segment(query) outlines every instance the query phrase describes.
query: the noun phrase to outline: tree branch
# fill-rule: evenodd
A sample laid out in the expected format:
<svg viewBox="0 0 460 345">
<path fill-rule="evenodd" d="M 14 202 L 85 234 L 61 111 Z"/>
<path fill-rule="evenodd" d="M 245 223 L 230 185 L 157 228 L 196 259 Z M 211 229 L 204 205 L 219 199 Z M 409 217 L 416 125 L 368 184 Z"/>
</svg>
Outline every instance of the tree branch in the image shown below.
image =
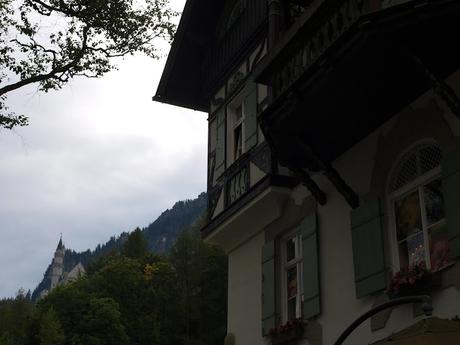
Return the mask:
<svg viewBox="0 0 460 345">
<path fill-rule="evenodd" d="M 65 82 L 69 78 L 61 79 L 64 74 L 69 72 L 73 67 L 75 67 L 78 63 L 84 56 L 87 50 L 87 43 L 89 27 L 84 27 L 82 33 L 83 34 L 82 41 L 82 46 L 75 58 L 70 62 L 60 67 L 54 67 L 49 73 L 41 74 L 34 76 L 29 77 L 12 84 L 0 88 L 0 96 L 12 91 L 20 88 L 27 85 L 43 81 L 52 78 L 57 79 Z M 59 73 L 62 76 L 58 76 Z"/>
</svg>

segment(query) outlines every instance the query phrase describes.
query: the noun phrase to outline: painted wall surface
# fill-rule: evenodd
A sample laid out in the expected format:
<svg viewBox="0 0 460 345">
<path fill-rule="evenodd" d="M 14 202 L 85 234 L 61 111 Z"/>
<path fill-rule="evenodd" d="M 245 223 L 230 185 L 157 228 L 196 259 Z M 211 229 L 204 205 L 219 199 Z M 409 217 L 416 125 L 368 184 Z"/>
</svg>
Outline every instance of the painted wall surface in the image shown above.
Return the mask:
<svg viewBox="0 0 460 345">
<path fill-rule="evenodd" d="M 262 272 L 260 263 L 261 259 L 261 251 L 265 238 L 263 233 L 260 233 L 248 241 L 242 246 L 238 247 L 228 254 L 229 265 L 228 280 L 228 333 L 235 333 L 236 344 L 252 344 L 250 345 L 264 344 L 260 329 L 261 321 L 261 301 L 260 297 Z"/>
<path fill-rule="evenodd" d="M 449 110 L 441 100 L 429 91 L 399 113 L 392 119 L 340 157 L 333 164 L 344 179 L 359 195 L 385 190 L 390 163 L 398 158 L 395 153 L 413 140 L 417 140 L 431 135 L 441 137 L 442 145 L 460 144 L 460 120 L 451 114 Z M 322 326 L 323 344 L 333 344 L 342 331 L 361 314 L 369 310 L 384 293 L 361 299 L 355 298 L 355 287 L 350 222 L 350 208 L 343 198 L 323 175 L 313 177 L 327 195 L 328 201 L 324 207 L 318 206 L 321 295 L 322 310 L 317 320 Z M 229 253 L 228 332 L 235 334 L 236 345 L 248 345 L 267 344 L 267 340 L 262 338 L 260 318 L 261 312 L 261 249 L 267 238 L 273 237 L 274 226 L 281 235 L 285 230 L 282 221 L 276 221 Z M 384 329 L 372 332 L 368 321 L 355 331 L 346 343 L 350 344 L 366 344 L 383 338 L 394 332 L 415 323 L 420 317 L 414 317 L 412 306 L 404 306 L 393 310 Z M 435 291 L 433 295 L 434 315 L 444 318 L 451 318 L 460 314 L 460 290 L 452 286 Z M 296 187 L 291 194 L 292 204 L 299 205 L 309 197 L 309 192 L 303 187 Z M 447 78 L 448 83 L 460 94 L 460 71 Z M 386 247 L 387 265 L 391 265 L 391 246 L 388 232 L 390 219 L 384 220 L 387 230 Z M 395 143 L 387 142 L 405 131 L 410 134 Z M 418 118 L 418 124 L 410 121 Z M 251 229 L 256 234 L 259 229 Z M 455 274 L 460 274 L 458 269 Z"/>
</svg>

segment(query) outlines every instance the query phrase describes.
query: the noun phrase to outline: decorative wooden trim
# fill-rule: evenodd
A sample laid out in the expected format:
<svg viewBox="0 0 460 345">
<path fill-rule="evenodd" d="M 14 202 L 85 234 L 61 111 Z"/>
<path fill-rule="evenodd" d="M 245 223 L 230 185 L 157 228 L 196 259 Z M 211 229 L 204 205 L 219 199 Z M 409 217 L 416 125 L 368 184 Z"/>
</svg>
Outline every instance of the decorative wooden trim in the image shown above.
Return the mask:
<svg viewBox="0 0 460 345">
<path fill-rule="evenodd" d="M 420 57 L 411 52 L 407 52 L 410 57 L 415 64 L 421 69 L 427 79 L 432 83 L 434 92 L 441 98 L 451 111 L 456 117 L 460 118 L 460 100 L 454 89 L 449 86 L 444 80 L 440 78 L 432 71 L 428 67 L 421 59 Z"/>
<path fill-rule="evenodd" d="M 321 205 L 325 205 L 327 202 L 327 198 L 325 193 L 320 188 L 307 172 L 302 169 L 298 168 L 294 168 L 296 169 L 291 169 L 300 179 L 302 183 L 311 193 L 314 197 L 317 202 Z"/>
<path fill-rule="evenodd" d="M 271 165 L 272 157 L 271 151 L 267 143 L 259 145 L 260 147 L 261 148 L 256 148 L 257 152 L 258 153 L 252 156 L 250 161 L 256 165 L 262 171 L 267 174 L 271 173 L 272 171 Z"/>
<path fill-rule="evenodd" d="M 325 162 L 313 152 L 312 148 L 305 143 L 300 137 L 297 141 L 300 149 L 310 163 L 313 170 L 320 170 L 327 177 L 337 190 L 345 199 L 352 209 L 356 209 L 359 205 L 359 197 L 332 166 L 329 162 Z M 321 195 L 321 191 L 314 183 L 304 171 L 303 174 L 304 182 L 308 184 L 307 187 L 310 186 L 312 193 L 315 191 L 318 202 L 323 205 L 326 203 L 325 195 Z M 299 171 L 298 167 L 289 168 Z M 301 174 L 302 170 L 300 170 Z"/>
</svg>

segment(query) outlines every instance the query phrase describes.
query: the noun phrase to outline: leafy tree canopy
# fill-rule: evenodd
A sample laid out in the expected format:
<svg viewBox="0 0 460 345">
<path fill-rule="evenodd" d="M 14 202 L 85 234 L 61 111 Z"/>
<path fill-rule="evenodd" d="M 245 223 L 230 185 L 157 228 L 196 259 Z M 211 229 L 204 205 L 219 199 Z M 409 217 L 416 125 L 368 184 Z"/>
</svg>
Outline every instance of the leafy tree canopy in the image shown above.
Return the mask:
<svg viewBox="0 0 460 345">
<path fill-rule="evenodd" d="M 154 344 L 169 345 L 218 345 L 223 344 L 226 331 L 227 271 L 227 258 L 219 248 L 204 243 L 195 231 L 188 230 L 180 234 L 178 240 L 169 253 L 158 255 L 150 253 L 142 256 L 128 257 L 122 253 L 117 253 L 100 258 L 98 264 L 86 275 L 66 285 L 61 285 L 54 289 L 35 306 L 26 298 L 22 290 L 15 299 L 0 300 L 0 345 L 150 345 Z"/>
<path fill-rule="evenodd" d="M 112 59 L 136 52 L 142 52 L 154 58 L 159 56 L 157 48 L 158 39 L 171 40 L 176 26 L 170 20 L 178 14 L 170 9 L 168 0 L 0 0 L 0 128 L 10 128 L 27 125 L 27 117 L 10 112 L 5 104 L 8 93 L 30 84 L 37 84 L 40 91 L 58 90 L 75 76 L 100 77 L 116 67 Z"/>
</svg>

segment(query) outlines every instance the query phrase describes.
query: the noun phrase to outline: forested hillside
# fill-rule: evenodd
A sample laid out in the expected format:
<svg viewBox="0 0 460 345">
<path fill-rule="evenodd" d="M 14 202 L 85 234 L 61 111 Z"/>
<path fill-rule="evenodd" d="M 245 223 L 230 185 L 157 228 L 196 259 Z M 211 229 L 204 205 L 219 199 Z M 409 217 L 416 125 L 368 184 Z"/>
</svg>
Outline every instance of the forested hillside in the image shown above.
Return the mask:
<svg viewBox="0 0 460 345">
<path fill-rule="evenodd" d="M 169 251 L 174 244 L 178 235 L 183 229 L 188 228 L 198 221 L 205 211 L 207 200 L 206 194 L 202 193 L 195 199 L 176 202 L 172 208 L 165 211 L 153 222 L 146 227 L 141 229 L 143 235 L 147 242 L 148 248 L 151 252 L 159 254 Z M 129 234 L 124 231 L 121 235 L 112 237 L 104 244 L 100 244 L 93 250 L 89 250 L 82 252 L 76 252 L 70 249 L 66 249 L 64 260 L 64 271 L 68 272 L 77 264 L 81 262 L 86 268 L 91 261 L 97 258 L 108 254 L 115 251 L 119 251 L 123 246 Z M 43 290 L 49 288 L 50 282 L 47 277 L 51 267 L 49 265 L 45 272 L 44 277 L 32 294 L 32 300 L 37 300 Z M 54 253 L 50 253 L 50 263 L 51 261 Z"/>
<path fill-rule="evenodd" d="M 56 288 L 36 304 L 22 293 L 15 298 L 0 300 L 0 345 L 152 345 L 214 345 L 223 344 L 226 332 L 227 258 L 219 248 L 203 243 L 196 228 L 182 231 L 175 244 L 167 254 L 157 255 L 150 252 L 143 232 L 139 229 L 127 235 L 122 247 L 96 259 L 88 266 L 87 275 L 74 282 Z"/>
</svg>

